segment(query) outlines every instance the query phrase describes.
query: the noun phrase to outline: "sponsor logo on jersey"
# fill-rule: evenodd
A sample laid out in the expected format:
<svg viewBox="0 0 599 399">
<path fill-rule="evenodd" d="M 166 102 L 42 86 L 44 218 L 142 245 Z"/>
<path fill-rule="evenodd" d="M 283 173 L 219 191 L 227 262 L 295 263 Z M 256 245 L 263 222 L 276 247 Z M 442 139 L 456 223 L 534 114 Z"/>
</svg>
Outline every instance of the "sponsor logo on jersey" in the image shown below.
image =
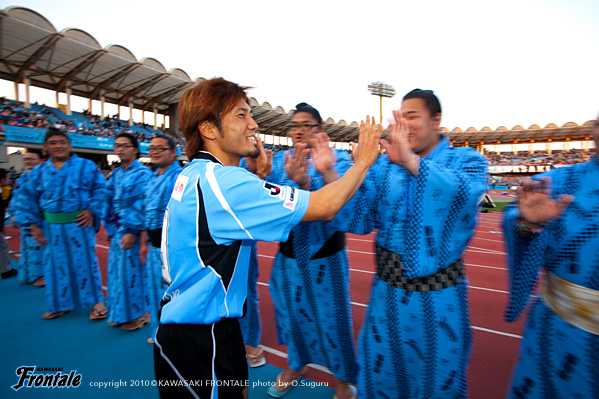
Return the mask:
<svg viewBox="0 0 599 399">
<path fill-rule="evenodd" d="M 286 191 L 287 191 L 286 187 L 282 187 L 272 183 L 268 182 L 265 181 L 263 184 L 263 188 L 269 191 L 269 195 L 273 197 L 279 198 L 280 200 L 284 200 Z"/>
<path fill-rule="evenodd" d="M 291 210 L 294 210 L 297 202 L 297 195 L 296 190 L 297 189 L 289 187 L 291 188 L 288 188 L 283 206 Z"/>
</svg>

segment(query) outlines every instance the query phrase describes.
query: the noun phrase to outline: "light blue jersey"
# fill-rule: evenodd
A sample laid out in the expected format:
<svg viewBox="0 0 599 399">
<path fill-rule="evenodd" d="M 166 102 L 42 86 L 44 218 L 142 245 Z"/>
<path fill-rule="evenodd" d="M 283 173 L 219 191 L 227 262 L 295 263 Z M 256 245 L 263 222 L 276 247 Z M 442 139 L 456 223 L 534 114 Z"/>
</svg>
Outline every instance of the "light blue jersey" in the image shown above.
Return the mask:
<svg viewBox="0 0 599 399">
<path fill-rule="evenodd" d="M 172 281 L 163 298 L 171 301 L 162 308 L 161 323 L 212 324 L 224 318 L 240 318 L 243 314 L 243 306 L 246 299 L 249 260 L 253 241 L 286 241 L 292 227 L 299 223 L 307 210 L 309 199 L 308 192 L 263 181 L 242 168 L 222 165 L 214 156 L 206 152 L 201 152 L 182 172 L 177 179 L 166 213 L 163 227 L 162 254 L 166 272 L 165 278 Z"/>
</svg>

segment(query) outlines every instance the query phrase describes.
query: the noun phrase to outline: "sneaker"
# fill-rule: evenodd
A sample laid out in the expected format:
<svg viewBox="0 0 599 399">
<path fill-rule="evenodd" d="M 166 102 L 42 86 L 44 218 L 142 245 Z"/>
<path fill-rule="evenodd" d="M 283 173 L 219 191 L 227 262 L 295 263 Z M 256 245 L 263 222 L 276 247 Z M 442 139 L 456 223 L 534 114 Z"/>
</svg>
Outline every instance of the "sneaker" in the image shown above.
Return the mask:
<svg viewBox="0 0 599 399">
<path fill-rule="evenodd" d="M 10 268 L 8 271 L 1 273 L 1 277 L 2 279 L 6 279 L 15 276 L 17 276 L 18 273 L 17 270 Z"/>
</svg>

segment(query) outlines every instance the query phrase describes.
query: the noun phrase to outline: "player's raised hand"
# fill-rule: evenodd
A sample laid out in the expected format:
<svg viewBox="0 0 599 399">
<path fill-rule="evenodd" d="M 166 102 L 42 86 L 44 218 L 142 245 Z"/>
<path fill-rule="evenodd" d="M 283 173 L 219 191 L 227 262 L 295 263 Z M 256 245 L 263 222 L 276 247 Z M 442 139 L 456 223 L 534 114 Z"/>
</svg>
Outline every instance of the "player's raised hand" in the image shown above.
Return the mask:
<svg viewBox="0 0 599 399">
<path fill-rule="evenodd" d="M 377 125 L 373 117 L 367 116 L 365 121 L 361 121 L 360 128 L 359 138 L 357 146 L 353 143 L 351 143 L 354 161 L 355 163 L 362 162 L 366 162 L 369 167 L 375 162 L 379 154 L 378 150 L 381 135 L 383 130 L 381 125 Z"/>
</svg>

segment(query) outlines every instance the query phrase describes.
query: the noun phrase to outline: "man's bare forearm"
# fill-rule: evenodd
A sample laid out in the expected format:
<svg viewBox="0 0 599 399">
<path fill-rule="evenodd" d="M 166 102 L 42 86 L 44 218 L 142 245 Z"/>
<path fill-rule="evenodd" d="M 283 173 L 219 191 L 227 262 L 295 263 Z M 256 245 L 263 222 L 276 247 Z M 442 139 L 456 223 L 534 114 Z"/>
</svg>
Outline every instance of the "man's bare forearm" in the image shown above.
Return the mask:
<svg viewBox="0 0 599 399">
<path fill-rule="evenodd" d="M 310 193 L 310 202 L 306 213 L 302 219 L 302 222 L 313 221 L 327 221 L 332 219 L 339 211 L 355 194 L 364 180 L 371 165 L 365 161 L 358 161 L 340 178 L 316 191 Z"/>
</svg>

